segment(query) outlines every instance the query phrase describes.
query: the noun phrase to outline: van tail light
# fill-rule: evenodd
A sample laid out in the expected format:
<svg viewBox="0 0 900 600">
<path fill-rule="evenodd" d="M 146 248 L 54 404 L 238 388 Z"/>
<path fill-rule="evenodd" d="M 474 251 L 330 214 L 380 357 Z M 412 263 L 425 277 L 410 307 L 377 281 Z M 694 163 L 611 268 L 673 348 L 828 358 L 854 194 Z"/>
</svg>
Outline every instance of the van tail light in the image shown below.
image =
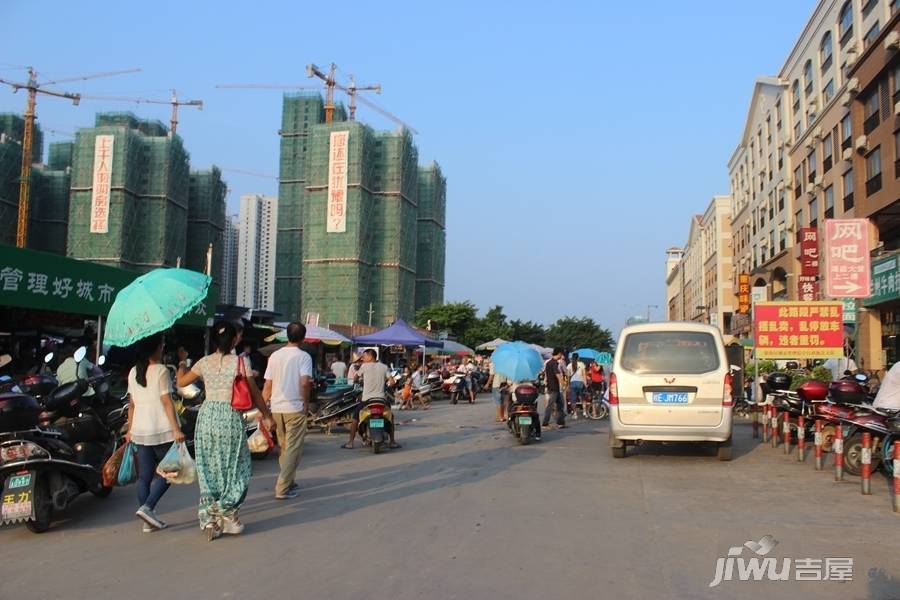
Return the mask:
<svg viewBox="0 0 900 600">
<path fill-rule="evenodd" d="M 611 373 L 609 379 L 608 400 L 610 405 L 619 405 L 619 399 L 617 385 L 617 379 L 615 373 Z"/>
<path fill-rule="evenodd" d="M 725 375 L 724 383 L 723 396 L 722 407 L 729 407 L 733 406 L 733 376 L 729 373 Z"/>
</svg>

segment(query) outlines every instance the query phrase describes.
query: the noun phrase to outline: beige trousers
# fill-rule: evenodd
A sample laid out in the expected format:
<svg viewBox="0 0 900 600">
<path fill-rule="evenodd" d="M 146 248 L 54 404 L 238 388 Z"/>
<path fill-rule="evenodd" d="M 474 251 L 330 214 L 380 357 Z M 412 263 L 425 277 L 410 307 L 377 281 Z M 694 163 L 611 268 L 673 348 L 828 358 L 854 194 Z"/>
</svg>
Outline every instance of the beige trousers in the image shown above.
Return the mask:
<svg viewBox="0 0 900 600">
<path fill-rule="evenodd" d="M 276 435 L 280 450 L 279 462 L 280 471 L 275 490 L 276 495 L 282 495 L 287 493 L 290 487 L 294 482 L 295 476 L 300 460 L 307 429 L 307 419 L 305 413 L 273 413 L 273 417 L 276 427 Z"/>
</svg>

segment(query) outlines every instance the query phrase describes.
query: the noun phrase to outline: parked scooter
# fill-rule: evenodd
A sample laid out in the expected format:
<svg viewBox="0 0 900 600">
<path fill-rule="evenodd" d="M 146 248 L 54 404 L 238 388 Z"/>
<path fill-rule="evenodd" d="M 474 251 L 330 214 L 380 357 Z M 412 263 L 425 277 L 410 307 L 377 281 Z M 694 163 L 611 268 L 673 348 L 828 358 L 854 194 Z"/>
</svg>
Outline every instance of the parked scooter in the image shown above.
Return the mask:
<svg viewBox="0 0 900 600">
<path fill-rule="evenodd" d="M 457 404 L 462 399 L 463 399 L 466 393 L 465 386 L 465 377 L 463 374 L 453 373 L 449 379 L 449 385 L 446 389 L 449 394 L 451 404 Z"/>
<path fill-rule="evenodd" d="M 511 434 L 516 437 L 521 445 L 527 445 L 533 440 L 541 440 L 540 416 L 538 410 L 538 388 L 529 382 L 517 385 L 512 394 L 512 401 L 507 418 L 507 425 Z"/>
<path fill-rule="evenodd" d="M 371 444 L 374 454 L 379 454 L 385 442 L 389 440 L 394 428 L 392 413 L 389 404 L 383 399 L 370 399 L 365 402 L 360 410 L 358 431 L 363 441 Z"/>
</svg>

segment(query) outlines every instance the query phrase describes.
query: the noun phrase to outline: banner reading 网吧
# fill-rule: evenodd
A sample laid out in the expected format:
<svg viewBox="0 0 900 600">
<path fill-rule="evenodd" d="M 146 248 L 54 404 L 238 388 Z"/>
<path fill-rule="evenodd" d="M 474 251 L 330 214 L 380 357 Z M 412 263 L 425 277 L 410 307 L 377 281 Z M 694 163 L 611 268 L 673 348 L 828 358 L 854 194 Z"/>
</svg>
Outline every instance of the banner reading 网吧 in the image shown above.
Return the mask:
<svg viewBox="0 0 900 600">
<path fill-rule="evenodd" d="M 870 279 L 869 224 L 868 219 L 825 219 L 826 272 L 825 276 L 827 297 L 867 298 L 870 294 Z"/>
<path fill-rule="evenodd" d="M 347 192 L 348 150 L 349 131 L 333 131 L 330 135 L 328 182 L 328 191 L 326 225 L 326 232 L 331 233 L 346 233 L 347 201 Z"/>
<path fill-rule="evenodd" d="M 97 135 L 95 139 L 90 222 L 90 233 L 108 233 L 108 228 L 114 139 L 114 135 Z"/>
<path fill-rule="evenodd" d="M 842 301 L 836 302 L 766 302 L 755 305 L 754 338 L 758 358 L 767 359 L 808 359 L 839 357 L 843 355 L 844 339 Z"/>
<path fill-rule="evenodd" d="M 819 259 L 818 236 L 818 230 L 816 227 L 800 228 L 800 245 L 801 249 L 800 266 L 800 275 L 808 277 L 814 277 L 819 275 Z"/>
</svg>

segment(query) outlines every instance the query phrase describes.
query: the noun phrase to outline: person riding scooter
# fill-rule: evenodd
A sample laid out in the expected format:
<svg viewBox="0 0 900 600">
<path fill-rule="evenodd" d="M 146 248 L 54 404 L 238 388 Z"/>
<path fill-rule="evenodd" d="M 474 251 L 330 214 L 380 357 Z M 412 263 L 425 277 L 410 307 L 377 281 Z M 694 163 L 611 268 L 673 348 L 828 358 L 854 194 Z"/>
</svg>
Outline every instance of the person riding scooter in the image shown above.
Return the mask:
<svg viewBox="0 0 900 600">
<path fill-rule="evenodd" d="M 373 400 L 379 400 L 386 403 L 386 387 L 392 380 L 387 365 L 377 361 L 377 355 L 373 349 L 366 349 L 363 354 L 361 364 L 353 379 L 354 383 L 362 383 L 363 390 L 361 399 L 361 403 L 354 413 L 353 421 L 350 425 L 350 436 L 348 442 L 340 447 L 347 449 L 353 449 L 355 440 L 359 426 L 361 410 L 365 410 L 366 402 Z M 391 426 L 388 431 L 390 438 L 389 448 L 396 449 L 401 447 L 395 440 L 394 426 Z M 385 420 L 392 421 L 392 416 L 389 407 L 384 414 Z"/>
</svg>

